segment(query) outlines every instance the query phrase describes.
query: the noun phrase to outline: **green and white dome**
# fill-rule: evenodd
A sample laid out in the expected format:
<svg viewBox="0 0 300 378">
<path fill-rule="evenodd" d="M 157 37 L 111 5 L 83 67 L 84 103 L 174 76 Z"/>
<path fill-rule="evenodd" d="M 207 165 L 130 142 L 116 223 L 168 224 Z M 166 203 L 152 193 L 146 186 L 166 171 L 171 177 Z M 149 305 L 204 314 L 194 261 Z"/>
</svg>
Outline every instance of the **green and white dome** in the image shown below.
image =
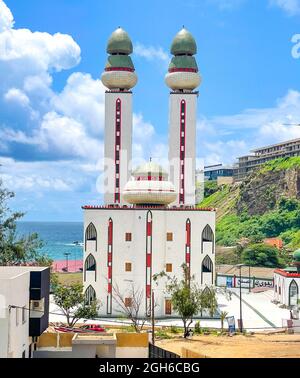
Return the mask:
<svg viewBox="0 0 300 378">
<path fill-rule="evenodd" d="M 133 46 L 130 38 L 126 31 L 119 27 L 119 28 L 114 31 L 110 37 L 107 46 L 107 53 L 112 55 L 113 54 L 124 54 L 129 55 L 133 53 Z"/>
<path fill-rule="evenodd" d="M 179 32 L 178 32 L 173 41 L 171 47 L 171 54 L 176 56 L 177 55 L 185 54 L 192 55 L 196 55 L 197 53 L 197 45 L 195 40 L 191 33 L 186 29 L 183 26 L 183 29 Z"/>
<path fill-rule="evenodd" d="M 175 37 L 172 44 L 171 48 L 171 52 L 174 56 L 171 61 L 168 72 L 165 79 L 166 84 L 174 91 L 192 91 L 198 87 L 201 82 L 201 78 L 198 72 L 198 68 L 196 60 L 194 56 L 197 52 L 197 46 L 194 38 L 190 32 L 183 28 Z"/>
<path fill-rule="evenodd" d="M 137 76 L 134 71 L 135 71 L 134 65 L 130 56 L 129 55 L 133 53 L 133 48 L 132 43 L 129 36 L 122 28 L 118 28 L 117 30 L 113 32 L 109 39 L 107 46 L 107 53 L 110 54 L 107 61 L 104 71 L 101 78 L 102 82 L 108 89 L 113 90 L 129 90 L 135 86 L 137 82 Z"/>
</svg>

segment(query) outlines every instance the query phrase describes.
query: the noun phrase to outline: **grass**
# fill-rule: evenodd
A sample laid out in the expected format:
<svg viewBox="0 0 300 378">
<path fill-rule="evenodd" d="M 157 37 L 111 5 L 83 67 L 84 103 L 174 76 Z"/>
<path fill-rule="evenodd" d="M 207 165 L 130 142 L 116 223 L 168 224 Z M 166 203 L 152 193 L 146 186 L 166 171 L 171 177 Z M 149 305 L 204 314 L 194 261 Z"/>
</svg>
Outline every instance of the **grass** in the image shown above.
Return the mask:
<svg viewBox="0 0 300 378">
<path fill-rule="evenodd" d="M 57 275 L 60 283 L 64 285 L 69 285 L 74 283 L 78 283 L 82 284 L 83 280 L 83 274 L 81 273 L 58 273 Z"/>
<path fill-rule="evenodd" d="M 264 164 L 264 166 L 260 169 L 259 173 L 265 173 L 271 171 L 276 171 L 287 170 L 292 168 L 299 167 L 300 169 L 300 157 L 291 157 L 289 158 L 281 158 L 270 161 Z"/>
</svg>

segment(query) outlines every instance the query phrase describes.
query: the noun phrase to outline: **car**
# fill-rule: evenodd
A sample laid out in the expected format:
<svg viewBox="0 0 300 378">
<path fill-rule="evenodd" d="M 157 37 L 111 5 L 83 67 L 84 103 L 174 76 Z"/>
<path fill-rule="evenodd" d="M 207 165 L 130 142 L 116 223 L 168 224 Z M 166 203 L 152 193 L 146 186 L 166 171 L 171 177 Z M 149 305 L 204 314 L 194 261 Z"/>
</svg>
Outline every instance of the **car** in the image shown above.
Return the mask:
<svg viewBox="0 0 300 378">
<path fill-rule="evenodd" d="M 99 325 L 95 324 L 88 324 L 86 325 L 85 325 L 81 327 L 80 328 L 80 329 L 89 331 L 94 332 L 105 332 L 105 329 Z"/>
</svg>

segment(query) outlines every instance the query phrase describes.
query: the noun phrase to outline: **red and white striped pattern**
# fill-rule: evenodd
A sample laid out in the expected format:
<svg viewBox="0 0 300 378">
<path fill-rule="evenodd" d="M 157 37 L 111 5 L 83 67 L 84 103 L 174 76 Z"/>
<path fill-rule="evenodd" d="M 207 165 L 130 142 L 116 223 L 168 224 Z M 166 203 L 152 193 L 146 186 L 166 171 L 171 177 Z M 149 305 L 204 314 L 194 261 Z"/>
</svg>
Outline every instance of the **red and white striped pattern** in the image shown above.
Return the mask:
<svg viewBox="0 0 300 378">
<path fill-rule="evenodd" d="M 186 265 L 189 271 L 189 277 L 190 279 L 191 263 L 191 223 L 190 219 L 187 219 L 186 224 L 186 238 L 185 255 L 185 259 Z"/>
<path fill-rule="evenodd" d="M 151 300 L 152 280 L 152 241 L 153 223 L 153 219 L 152 212 L 148 210 L 146 218 L 146 314 L 147 316 L 151 316 Z"/>
<path fill-rule="evenodd" d="M 115 203 L 119 204 L 121 199 L 120 186 L 120 180 L 121 174 L 120 170 L 121 164 L 121 114 L 122 108 L 120 99 L 117 99 L 116 104 L 115 126 L 115 199 L 114 197 Z"/>
<path fill-rule="evenodd" d="M 180 156 L 180 163 L 179 182 L 180 180 L 179 189 L 179 203 L 180 205 L 184 205 L 185 201 L 185 178 L 184 180 L 185 174 L 185 155 L 186 141 L 185 143 L 186 137 L 186 104 L 185 100 L 182 100 L 180 104 L 180 152 L 179 150 Z"/>
<path fill-rule="evenodd" d="M 108 286 L 107 290 L 108 294 L 107 299 L 107 314 L 112 314 L 112 277 L 113 257 L 113 222 L 111 218 L 110 217 L 108 224 L 108 237 L 107 258 L 107 263 L 108 271 L 107 275 L 108 281 Z"/>
</svg>

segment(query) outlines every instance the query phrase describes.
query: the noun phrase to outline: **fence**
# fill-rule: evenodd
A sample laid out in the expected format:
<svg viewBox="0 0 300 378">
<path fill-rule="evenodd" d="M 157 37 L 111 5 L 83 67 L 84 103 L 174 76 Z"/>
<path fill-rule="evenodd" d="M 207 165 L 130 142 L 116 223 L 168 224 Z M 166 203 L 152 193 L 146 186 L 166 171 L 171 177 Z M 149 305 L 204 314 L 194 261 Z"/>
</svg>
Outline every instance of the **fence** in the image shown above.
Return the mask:
<svg viewBox="0 0 300 378">
<path fill-rule="evenodd" d="M 161 348 L 149 343 L 149 358 L 157 358 L 174 359 L 180 358 L 180 356 L 174 353 Z"/>
</svg>

